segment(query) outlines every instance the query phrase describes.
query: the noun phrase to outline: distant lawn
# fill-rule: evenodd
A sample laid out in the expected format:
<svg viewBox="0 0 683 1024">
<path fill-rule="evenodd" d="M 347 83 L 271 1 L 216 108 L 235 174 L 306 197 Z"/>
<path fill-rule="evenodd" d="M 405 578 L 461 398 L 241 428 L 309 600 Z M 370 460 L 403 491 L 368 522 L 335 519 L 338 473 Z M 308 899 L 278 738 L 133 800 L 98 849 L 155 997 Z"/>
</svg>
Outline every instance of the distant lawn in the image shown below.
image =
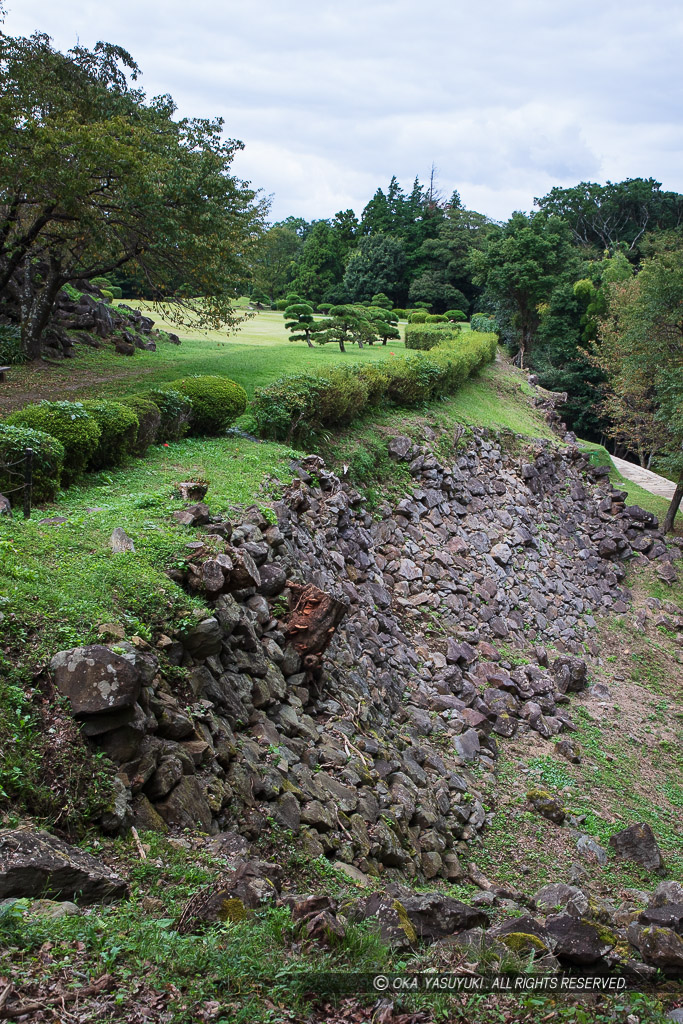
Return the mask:
<svg viewBox="0 0 683 1024">
<path fill-rule="evenodd" d="M 290 342 L 281 312 L 262 312 L 245 321 L 236 333 L 229 335 L 224 331 L 190 331 L 176 328 L 150 309 L 149 314 L 155 321 L 155 327 L 179 334 L 183 344 L 177 345 L 158 339 L 156 352 L 137 351 L 134 357 L 118 356 L 110 345 L 95 351 L 81 347 L 76 357 L 55 366 L 39 363 L 13 367 L 6 383 L 0 385 L 0 411 L 7 411 L 44 398 L 66 398 L 75 399 L 98 396 L 124 396 L 188 374 L 223 374 L 238 381 L 251 397 L 255 388 L 284 374 L 323 369 L 327 366 L 358 361 L 375 361 L 406 353 L 402 340 L 358 350 L 355 346 L 344 354 L 334 345 L 308 347 L 302 342 Z M 146 310 L 146 303 L 130 300 L 127 304 Z"/>
</svg>

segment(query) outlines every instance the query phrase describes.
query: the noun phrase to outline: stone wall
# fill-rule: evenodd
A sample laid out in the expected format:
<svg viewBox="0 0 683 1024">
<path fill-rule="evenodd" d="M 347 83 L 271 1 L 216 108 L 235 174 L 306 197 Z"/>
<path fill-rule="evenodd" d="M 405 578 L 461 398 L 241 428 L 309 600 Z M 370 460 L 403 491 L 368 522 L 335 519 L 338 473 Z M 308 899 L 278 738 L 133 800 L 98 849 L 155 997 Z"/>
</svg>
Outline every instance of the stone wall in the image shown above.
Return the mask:
<svg viewBox="0 0 683 1024">
<path fill-rule="evenodd" d="M 491 772 L 500 739 L 531 730 L 546 738 L 573 729 L 569 694 L 590 685 L 585 655 L 597 614 L 626 611 L 630 594 L 621 586 L 625 559 L 635 557 L 672 565 L 681 548 L 667 547 L 652 514 L 626 505 L 601 468 L 593 470 L 578 449 L 544 442 L 525 448 L 518 437 L 506 453 L 499 440 L 477 431 L 465 450 L 447 465 L 434 454 L 431 437 L 419 446 L 403 436 L 389 440 L 390 456 L 406 463 L 414 483 L 411 496 L 370 515 L 360 495 L 311 456 L 296 466 L 296 478 L 275 508 L 276 524 L 256 508 L 247 509 L 237 524 L 213 517 L 205 505 L 189 506 L 175 517 L 197 533 L 189 543 L 187 567 L 170 575 L 206 600 L 206 616 L 181 637 L 161 637 L 155 649 L 124 643 L 59 652 L 51 668 L 57 689 L 69 696 L 84 733 L 118 765 L 117 797 L 102 826 L 113 832 L 133 821 L 139 827 L 198 826 L 209 833 L 232 827 L 250 840 L 275 824 L 296 833 L 311 856 L 325 854 L 369 872 L 459 878 L 458 853 L 487 823 L 472 765 Z M 301 589 L 288 583 L 311 585 L 303 616 L 334 608 L 327 632 L 322 612 L 315 650 L 290 608 Z M 514 651 L 523 651 L 528 663 L 515 667 Z"/>
</svg>

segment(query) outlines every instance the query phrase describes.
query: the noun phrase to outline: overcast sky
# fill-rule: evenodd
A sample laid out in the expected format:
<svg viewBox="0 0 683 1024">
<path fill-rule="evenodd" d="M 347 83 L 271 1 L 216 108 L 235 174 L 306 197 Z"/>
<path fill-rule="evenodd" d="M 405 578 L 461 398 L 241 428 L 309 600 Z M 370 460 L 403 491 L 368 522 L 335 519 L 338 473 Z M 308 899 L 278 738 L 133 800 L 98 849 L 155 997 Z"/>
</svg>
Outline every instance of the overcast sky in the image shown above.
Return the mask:
<svg viewBox="0 0 683 1024">
<path fill-rule="evenodd" d="M 352 206 L 358 214 L 378 186 L 385 187 L 393 173 L 408 190 L 416 174 L 425 181 L 434 162 L 443 193 L 458 189 L 465 205 L 502 220 L 557 185 L 653 176 L 667 188 L 683 192 L 683 4 L 676 0 L 436 0 L 432 2 L 364 0 L 124 0 L 9 0 L 5 31 L 15 35 L 45 30 L 61 49 L 102 39 L 127 47 L 144 72 L 142 83 L 148 94 L 171 93 L 183 115 L 223 116 L 227 134 L 246 143 L 233 168 L 273 198 L 272 220 L 294 215 L 318 219 Z"/>
</svg>

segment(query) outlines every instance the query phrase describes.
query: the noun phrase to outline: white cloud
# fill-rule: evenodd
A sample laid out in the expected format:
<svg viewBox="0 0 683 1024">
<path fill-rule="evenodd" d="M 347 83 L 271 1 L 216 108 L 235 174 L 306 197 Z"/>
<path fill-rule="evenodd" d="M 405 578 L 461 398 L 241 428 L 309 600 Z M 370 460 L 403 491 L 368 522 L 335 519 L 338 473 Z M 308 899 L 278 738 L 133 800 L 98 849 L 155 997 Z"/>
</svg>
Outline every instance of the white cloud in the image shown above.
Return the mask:
<svg viewBox="0 0 683 1024">
<path fill-rule="evenodd" d="M 683 191 L 683 130 L 678 109 L 682 74 L 683 10 L 675 0 L 555 0 L 479 0 L 479 4 L 445 2 L 420 9 L 410 0 L 333 0 L 257 1 L 182 0 L 122 0 L 110 5 L 85 0 L 10 0 L 6 31 L 26 33 L 38 28 L 49 32 L 61 48 L 102 38 L 125 45 L 143 68 L 148 93 L 171 92 L 182 114 L 225 117 L 227 134 L 244 140 L 247 148 L 235 158 L 235 171 L 274 196 L 273 215 L 328 216 L 351 205 L 359 212 L 375 190 L 395 173 L 408 189 L 416 173 L 425 179 L 434 160 L 444 193 L 458 187 L 466 204 L 501 219 L 517 208 L 530 209 L 534 198 L 557 184 L 653 175 L 667 187 Z"/>
</svg>

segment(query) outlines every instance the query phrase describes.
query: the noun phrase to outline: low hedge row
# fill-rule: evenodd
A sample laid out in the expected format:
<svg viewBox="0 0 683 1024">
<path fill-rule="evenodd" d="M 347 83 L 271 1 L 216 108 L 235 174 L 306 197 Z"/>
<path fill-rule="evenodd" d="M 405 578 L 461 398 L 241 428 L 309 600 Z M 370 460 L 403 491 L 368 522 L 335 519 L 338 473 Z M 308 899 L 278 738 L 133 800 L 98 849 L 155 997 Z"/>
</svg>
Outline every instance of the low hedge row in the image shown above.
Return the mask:
<svg viewBox="0 0 683 1024">
<path fill-rule="evenodd" d="M 418 352 L 403 358 L 370 364 L 355 364 L 312 375 L 297 374 L 282 377 L 267 386 L 257 389 L 251 407 L 260 435 L 284 442 L 306 438 L 317 429 L 344 426 L 374 406 L 412 406 L 453 393 L 470 375 L 495 358 L 497 335 L 477 333 L 456 339 L 454 335 L 445 338 L 441 346 L 432 349 L 428 356 Z"/>
<path fill-rule="evenodd" d="M 405 326 L 405 347 L 409 349 L 426 351 L 443 344 L 457 336 L 460 330 L 459 324 L 443 323 L 410 323 Z"/>
<path fill-rule="evenodd" d="M 102 400 L 43 402 L 12 412 L 0 425 L 0 492 L 9 491 L 14 504 L 22 501 L 22 492 L 15 489 L 23 480 L 23 467 L 12 465 L 23 460 L 26 447 L 34 450 L 34 473 L 33 496 L 36 503 L 52 500 L 61 486 L 68 487 L 87 469 L 97 470 L 120 465 L 129 454 L 142 455 L 150 444 L 180 439 L 189 431 L 198 435 L 219 435 L 245 411 L 247 397 L 243 388 L 227 378 L 209 375 L 188 377 L 120 401 Z"/>
</svg>

